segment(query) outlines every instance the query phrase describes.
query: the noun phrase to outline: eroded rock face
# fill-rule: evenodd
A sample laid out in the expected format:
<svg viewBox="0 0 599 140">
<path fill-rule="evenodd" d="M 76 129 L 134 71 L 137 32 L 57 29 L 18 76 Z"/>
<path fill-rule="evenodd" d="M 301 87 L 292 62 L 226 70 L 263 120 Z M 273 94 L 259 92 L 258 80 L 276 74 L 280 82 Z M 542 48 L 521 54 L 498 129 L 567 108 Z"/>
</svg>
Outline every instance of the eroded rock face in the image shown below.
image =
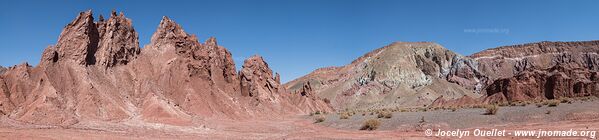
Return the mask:
<svg viewBox="0 0 599 140">
<path fill-rule="evenodd" d="M 114 10 L 109 18 L 106 22 L 101 18 L 96 24 L 99 34 L 100 39 L 95 56 L 97 61 L 96 63 L 103 66 L 110 67 L 117 65 L 125 65 L 137 56 L 140 52 L 140 50 L 137 32 L 134 29 L 132 25 L 131 20 L 125 17 L 123 13 L 121 13 L 118 16 Z"/>
<path fill-rule="evenodd" d="M 302 96 L 315 96 L 314 93 L 314 92 L 309 82 L 306 82 L 301 89 L 302 90 L 299 90 L 297 94 L 301 95 Z"/>
<path fill-rule="evenodd" d="M 162 21 L 153 36 L 148 50 L 157 51 L 161 55 L 173 50 L 178 57 L 177 61 L 178 65 L 184 66 L 189 77 L 197 77 L 211 82 L 209 84 L 218 86 L 221 89 L 229 93 L 239 92 L 239 87 L 237 73 L 232 55 L 227 49 L 217 44 L 216 38 L 212 37 L 208 38 L 204 43 L 200 43 L 195 35 L 190 35 L 185 32 L 180 25 L 167 17 L 163 17 Z"/>
<path fill-rule="evenodd" d="M 73 60 L 76 64 L 85 65 L 94 65 L 98 64 L 106 67 L 110 67 L 122 64 L 126 64 L 136 57 L 140 53 L 140 49 L 138 41 L 138 35 L 131 24 L 131 20 L 125 17 L 122 13 L 118 16 L 114 10 L 109 18 L 106 22 L 101 15 L 99 22 L 95 22 L 91 10 L 79 14 L 76 18 L 64 28 L 55 47 L 50 46 L 45 50 L 42 57 L 41 65 L 46 65 L 62 61 L 70 61 L 64 63 L 69 63 Z"/>
<path fill-rule="evenodd" d="M 496 48 L 483 51 L 472 55 L 472 57 L 480 63 L 479 70 L 483 73 L 488 76 L 490 80 L 486 84 L 487 85 L 485 92 L 488 97 L 485 102 L 512 101 L 542 99 L 553 99 L 563 97 L 571 97 L 586 96 L 592 94 L 595 89 L 593 77 L 594 73 L 598 70 L 599 53 L 599 41 L 584 41 L 582 42 L 542 42 Z"/>
<path fill-rule="evenodd" d="M 15 106 L 14 105 L 9 98 L 10 98 L 10 94 L 9 89 L 6 84 L 5 80 L 1 77 L 0 78 L 0 105 L 1 103 L 0 110 L 0 115 L 5 115 L 9 113 L 13 110 Z"/>
<path fill-rule="evenodd" d="M 99 35 L 91 10 L 85 12 L 81 12 L 75 19 L 64 28 L 59 38 L 55 49 L 49 50 L 47 51 L 56 51 L 59 60 L 65 60 L 72 61 L 77 64 L 84 65 L 91 65 L 95 64 L 95 54 L 100 39 Z M 47 52 L 44 54 L 52 54 L 55 52 Z"/>
<path fill-rule="evenodd" d="M 587 69 L 558 65 L 549 69 L 541 70 L 531 70 L 525 71 L 513 77 L 496 80 L 496 81 L 487 87 L 486 92 L 488 96 L 485 100 L 485 102 L 490 103 L 534 100 L 551 99 L 556 99 L 566 97 L 578 97 L 594 95 L 598 95 L 599 91 L 599 85 L 596 71 L 591 71 Z"/>
<path fill-rule="evenodd" d="M 262 57 L 257 55 L 249 58 L 244 61 L 243 67 L 239 74 L 241 82 L 241 94 L 244 96 L 248 96 L 257 98 L 261 100 L 274 101 L 278 100 L 278 96 L 280 84 L 273 75 L 272 71 Z"/>
<path fill-rule="evenodd" d="M 492 80 L 511 77 L 527 70 L 537 70 L 548 69 L 557 65 L 566 65 L 583 68 L 591 70 L 599 70 L 599 55 L 596 53 L 599 52 L 599 41 L 585 41 L 581 42 L 546 42 L 532 43 L 512 46 L 508 46 L 491 49 L 476 53 L 471 56 L 473 59 L 477 60 L 480 65 L 478 69 Z"/>
</svg>

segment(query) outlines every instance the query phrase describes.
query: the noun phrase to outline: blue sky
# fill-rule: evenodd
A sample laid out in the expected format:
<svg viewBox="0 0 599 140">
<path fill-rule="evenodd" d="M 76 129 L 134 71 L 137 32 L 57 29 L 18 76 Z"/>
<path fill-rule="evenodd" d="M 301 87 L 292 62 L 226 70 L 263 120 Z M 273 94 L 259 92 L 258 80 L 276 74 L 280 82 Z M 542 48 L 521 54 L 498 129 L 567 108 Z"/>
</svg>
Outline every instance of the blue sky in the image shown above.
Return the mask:
<svg viewBox="0 0 599 140">
<path fill-rule="evenodd" d="M 140 34 L 140 42 L 142 46 L 148 43 L 162 16 L 168 16 L 183 26 L 187 33 L 198 35 L 202 42 L 210 36 L 216 37 L 219 43 L 231 51 L 238 67 L 243 64 L 243 59 L 255 54 L 262 55 L 274 71 L 280 73 L 283 82 L 302 76 L 320 67 L 345 65 L 363 54 L 396 41 L 430 41 L 439 43 L 449 49 L 464 55 L 468 55 L 486 49 L 506 45 L 543 41 L 599 40 L 599 1 L 587 0 L 460 0 L 282 0 L 248 0 L 170 1 L 113 0 L 75 1 L 0 1 L 0 66 L 10 66 L 25 62 L 36 65 L 44 48 L 55 43 L 63 27 L 73 19 L 79 12 L 92 9 L 96 17 L 100 14 L 107 15 L 114 9 L 124 12 L 126 16 L 132 19 L 134 27 Z"/>
</svg>

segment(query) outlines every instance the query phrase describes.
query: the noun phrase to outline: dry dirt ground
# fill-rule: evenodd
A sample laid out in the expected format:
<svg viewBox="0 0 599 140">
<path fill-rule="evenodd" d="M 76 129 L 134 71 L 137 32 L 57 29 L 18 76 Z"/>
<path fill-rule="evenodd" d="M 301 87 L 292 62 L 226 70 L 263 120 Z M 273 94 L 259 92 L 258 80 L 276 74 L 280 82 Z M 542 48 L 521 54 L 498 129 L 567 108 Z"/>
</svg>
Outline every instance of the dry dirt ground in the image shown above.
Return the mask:
<svg viewBox="0 0 599 140">
<path fill-rule="evenodd" d="M 61 128 L 37 126 L 22 124 L 3 118 L 0 129 L 0 139 L 110 139 L 114 140 L 121 139 L 449 139 L 457 137 L 428 137 L 424 135 L 423 129 L 461 129 L 465 130 L 482 129 L 531 130 L 543 129 L 548 130 L 590 130 L 595 131 L 599 130 L 599 101 L 563 103 L 556 107 L 537 107 L 537 105 L 501 107 L 496 115 L 483 115 L 484 109 L 462 109 L 454 112 L 449 110 L 440 110 L 424 112 L 396 112 L 391 119 L 381 119 L 381 127 L 375 131 L 363 131 L 359 130 L 364 120 L 377 117 L 373 115 L 359 113 L 347 119 L 341 119 L 335 114 L 329 114 L 324 122 L 314 123 L 315 116 L 302 115 L 290 116 L 274 120 L 250 120 L 238 121 L 216 120 L 204 120 L 197 123 L 202 125 L 184 126 L 173 126 L 158 124 L 150 124 L 132 121 L 115 124 L 89 122 L 73 126 L 69 128 Z M 465 137 L 465 139 L 508 139 L 520 138 L 536 139 L 533 137 Z M 589 137 L 565 137 L 569 139 L 580 139 Z M 426 122 L 421 123 L 422 116 Z M 561 139 L 564 137 L 553 137 Z"/>
</svg>

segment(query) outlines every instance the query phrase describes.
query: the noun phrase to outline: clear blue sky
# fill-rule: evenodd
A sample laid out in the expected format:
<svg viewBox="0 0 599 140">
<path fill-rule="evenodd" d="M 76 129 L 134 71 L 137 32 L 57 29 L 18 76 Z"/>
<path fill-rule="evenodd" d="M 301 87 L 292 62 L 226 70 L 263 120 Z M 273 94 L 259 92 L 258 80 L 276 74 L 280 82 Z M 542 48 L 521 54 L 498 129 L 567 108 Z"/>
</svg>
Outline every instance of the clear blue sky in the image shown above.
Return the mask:
<svg viewBox="0 0 599 140">
<path fill-rule="evenodd" d="M 485 49 L 499 46 L 548 40 L 553 41 L 598 40 L 599 34 L 599 1 L 593 0 L 482 0 L 301 0 L 240 0 L 236 1 L 220 0 L 198 1 L 138 1 L 134 0 L 54 1 L 45 0 L 35 1 L 0 1 L 0 66 L 10 66 L 25 62 L 36 65 L 44 48 L 55 43 L 63 27 L 73 19 L 81 11 L 93 9 L 96 18 L 99 14 L 108 15 L 112 9 L 124 12 L 126 16 L 133 20 L 133 25 L 140 35 L 140 42 L 142 46 L 148 43 L 162 16 L 166 15 L 180 24 L 188 33 L 198 35 L 202 41 L 211 36 L 216 37 L 220 44 L 232 52 L 238 68 L 246 57 L 256 54 L 263 55 L 274 71 L 280 73 L 284 82 L 306 74 L 317 68 L 328 66 L 341 66 L 370 51 L 396 41 L 430 41 L 438 43 L 465 56 Z"/>
</svg>

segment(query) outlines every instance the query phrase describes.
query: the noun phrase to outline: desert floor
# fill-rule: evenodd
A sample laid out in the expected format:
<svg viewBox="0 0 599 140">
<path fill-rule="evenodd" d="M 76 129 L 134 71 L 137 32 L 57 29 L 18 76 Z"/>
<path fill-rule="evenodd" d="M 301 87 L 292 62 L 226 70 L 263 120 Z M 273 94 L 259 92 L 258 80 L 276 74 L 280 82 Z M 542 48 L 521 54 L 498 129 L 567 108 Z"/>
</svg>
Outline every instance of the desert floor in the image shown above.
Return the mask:
<svg viewBox="0 0 599 140">
<path fill-rule="evenodd" d="M 484 115 L 485 110 L 476 108 L 453 110 L 438 110 L 423 112 L 394 112 L 392 118 L 386 119 L 380 118 L 381 124 L 378 130 L 372 131 L 359 130 L 365 120 L 377 117 L 376 114 L 362 113 L 357 113 L 348 119 L 340 119 L 337 114 L 326 115 L 326 121 L 319 123 L 315 123 L 316 116 L 302 115 L 290 116 L 278 119 L 261 120 L 263 119 L 238 121 L 218 120 L 205 120 L 201 125 L 185 126 L 175 126 L 159 124 L 151 124 L 136 122 L 128 122 L 115 124 L 107 123 L 89 123 L 69 128 L 46 127 L 23 124 L 2 117 L 0 128 L 0 139 L 132 139 L 449 139 L 458 137 L 427 137 L 423 130 L 428 129 L 457 130 L 455 129 L 468 130 L 480 129 L 521 130 L 585 130 L 595 131 L 599 130 L 599 100 L 592 101 L 576 101 L 572 103 L 562 103 L 555 107 L 542 106 L 538 107 L 534 104 L 523 106 L 511 106 L 501 107 L 496 115 Z M 519 139 L 523 138 L 536 139 L 535 137 L 516 137 L 512 136 L 500 137 L 477 137 L 471 136 L 464 139 Z M 586 139 L 590 137 L 545 137 L 543 138 L 572 139 Z M 424 118 L 424 123 L 420 120 Z"/>
</svg>

